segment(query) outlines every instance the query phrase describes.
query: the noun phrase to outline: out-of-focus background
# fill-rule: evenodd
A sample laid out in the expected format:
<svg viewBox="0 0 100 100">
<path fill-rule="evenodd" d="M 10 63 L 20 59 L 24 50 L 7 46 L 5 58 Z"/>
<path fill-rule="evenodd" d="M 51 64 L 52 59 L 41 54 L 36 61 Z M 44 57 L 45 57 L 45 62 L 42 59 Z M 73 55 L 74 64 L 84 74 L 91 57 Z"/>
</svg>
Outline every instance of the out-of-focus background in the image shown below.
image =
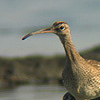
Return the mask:
<svg viewBox="0 0 100 100">
<path fill-rule="evenodd" d="M 100 1 L 96 0 L 41 0 L 0 0 L 0 100 L 56 100 L 61 100 L 61 99 L 65 92 L 65 89 L 62 84 L 62 79 L 61 75 L 63 68 L 65 60 L 64 52 L 63 47 L 59 40 L 59 39 L 56 35 L 52 34 L 46 34 L 36 35 L 25 41 L 20 40 L 22 37 L 29 32 L 38 30 L 39 29 L 48 27 L 52 25 L 55 21 L 59 21 L 59 20 L 67 22 L 70 25 L 71 29 L 72 39 L 77 49 L 83 57 L 89 59 L 89 58 L 94 59 L 100 61 L 100 5 Z"/>
</svg>

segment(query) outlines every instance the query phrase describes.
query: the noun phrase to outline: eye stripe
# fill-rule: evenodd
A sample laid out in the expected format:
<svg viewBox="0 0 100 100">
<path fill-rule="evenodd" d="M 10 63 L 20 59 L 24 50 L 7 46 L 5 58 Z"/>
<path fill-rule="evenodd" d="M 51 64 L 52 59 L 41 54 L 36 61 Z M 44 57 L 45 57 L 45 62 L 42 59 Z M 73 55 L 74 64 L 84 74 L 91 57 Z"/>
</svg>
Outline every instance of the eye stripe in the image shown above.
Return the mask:
<svg viewBox="0 0 100 100">
<path fill-rule="evenodd" d="M 60 22 L 56 22 L 52 25 L 55 27 L 62 24 L 68 24 L 66 22 L 58 21 Z"/>
<path fill-rule="evenodd" d="M 55 28 L 56 31 L 60 32 L 62 30 L 59 28 Z"/>
</svg>

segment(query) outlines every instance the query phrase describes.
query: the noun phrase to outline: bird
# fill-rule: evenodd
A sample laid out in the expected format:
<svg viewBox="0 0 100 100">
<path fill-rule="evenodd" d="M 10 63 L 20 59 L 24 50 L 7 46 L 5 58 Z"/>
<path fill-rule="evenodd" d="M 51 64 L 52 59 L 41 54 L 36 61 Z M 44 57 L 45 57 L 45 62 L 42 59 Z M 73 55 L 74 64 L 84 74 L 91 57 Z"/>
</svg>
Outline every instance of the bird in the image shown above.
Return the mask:
<svg viewBox="0 0 100 100">
<path fill-rule="evenodd" d="M 87 100 L 94 99 L 100 97 L 100 62 L 99 62 L 95 60 L 88 60 L 82 57 L 78 52 L 72 40 L 71 34 L 71 30 L 69 24 L 63 21 L 56 21 L 58 22 L 54 22 L 52 26 L 35 32 L 31 32 L 26 35 L 21 39 L 24 40 L 29 37 L 35 34 L 49 33 L 49 34 L 53 33 L 56 34 L 59 38 L 63 46 L 65 52 L 66 58 L 64 69 L 62 73 L 63 82 L 66 89 L 71 95 L 75 97 L 76 100 Z"/>
</svg>

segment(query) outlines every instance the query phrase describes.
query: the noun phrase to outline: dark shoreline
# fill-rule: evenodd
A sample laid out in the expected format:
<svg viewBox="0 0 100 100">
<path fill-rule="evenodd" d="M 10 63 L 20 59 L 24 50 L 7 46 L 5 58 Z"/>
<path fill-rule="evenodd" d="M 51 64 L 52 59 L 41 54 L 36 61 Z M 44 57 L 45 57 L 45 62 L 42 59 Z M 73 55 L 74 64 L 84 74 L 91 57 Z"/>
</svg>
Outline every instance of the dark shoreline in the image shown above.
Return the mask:
<svg viewBox="0 0 100 100">
<path fill-rule="evenodd" d="M 64 55 L 60 55 L 50 56 L 42 56 L 36 55 L 38 56 L 31 56 L 12 58 L 0 57 L 0 88 L 3 87 L 13 87 L 17 85 L 24 84 L 35 83 L 42 84 L 40 83 L 49 84 L 62 84 L 62 73 L 64 66 L 65 62 L 65 58 L 66 59 Z M 93 59 L 99 61 L 100 61 L 100 46 L 96 46 L 92 48 L 79 53 L 82 54 L 80 55 L 87 59 Z"/>
</svg>

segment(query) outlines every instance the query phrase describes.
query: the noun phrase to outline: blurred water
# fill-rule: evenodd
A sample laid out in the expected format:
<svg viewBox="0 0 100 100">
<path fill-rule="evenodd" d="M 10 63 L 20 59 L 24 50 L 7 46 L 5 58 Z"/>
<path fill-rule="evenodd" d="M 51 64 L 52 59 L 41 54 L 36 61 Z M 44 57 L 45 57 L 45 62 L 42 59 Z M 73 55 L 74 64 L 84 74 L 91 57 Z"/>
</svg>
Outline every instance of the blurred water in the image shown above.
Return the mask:
<svg viewBox="0 0 100 100">
<path fill-rule="evenodd" d="M 23 41 L 21 40 L 22 36 L 26 35 L 21 33 L 20 34 L 20 29 L 19 31 L 7 32 L 7 34 L 4 34 L 0 35 L 0 56 L 6 56 L 10 57 L 19 56 L 34 55 L 38 54 L 39 56 L 39 54 L 44 55 L 51 55 L 60 54 L 64 54 L 64 50 L 62 45 L 59 39 L 56 35 L 52 34 L 47 34 L 35 35 L 32 37 L 28 38 L 28 39 Z M 92 31 L 93 32 L 85 31 L 73 31 L 72 29 L 72 39 L 78 51 L 80 51 L 84 49 L 86 49 L 95 45 L 99 44 L 100 40 L 100 34 L 97 30 L 96 32 Z M 1 34 L 1 30 L 0 32 Z"/>
<path fill-rule="evenodd" d="M 55 85 L 51 86 L 53 85 L 26 85 L 24 86 L 20 86 L 16 88 L 12 89 L 11 89 L 0 91 L 0 100 L 62 100 L 63 94 L 64 96 L 65 91 L 64 87 Z"/>
<path fill-rule="evenodd" d="M 25 33 L 32 31 L 31 29 L 36 27 L 40 28 L 41 27 L 47 27 L 53 24 L 53 22 L 60 20 L 65 21 L 70 25 L 72 34 L 72 38 L 75 45 L 78 50 L 79 51 L 93 46 L 99 44 L 100 40 L 100 1 L 96 0 L 82 0 L 84 1 L 76 0 L 69 0 L 71 1 L 66 0 L 60 1 L 62 0 L 53 1 L 55 0 L 37 0 L 39 1 L 33 0 L 13 0 L 15 1 L 0 0 L 0 56 L 11 56 L 9 57 L 18 56 L 34 55 L 38 54 L 47 55 L 60 54 L 64 54 L 64 51 L 60 42 L 57 36 L 50 34 L 46 35 L 38 35 L 31 38 L 25 41 L 21 41 L 21 38 L 24 34 L 21 33 Z"/>
</svg>

